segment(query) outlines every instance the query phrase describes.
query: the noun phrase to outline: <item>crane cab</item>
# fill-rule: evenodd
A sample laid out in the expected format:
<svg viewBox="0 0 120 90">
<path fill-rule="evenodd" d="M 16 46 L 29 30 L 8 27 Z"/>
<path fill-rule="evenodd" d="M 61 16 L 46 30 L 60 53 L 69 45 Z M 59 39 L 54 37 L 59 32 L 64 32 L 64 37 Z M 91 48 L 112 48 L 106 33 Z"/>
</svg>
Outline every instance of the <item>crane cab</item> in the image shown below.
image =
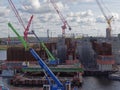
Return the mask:
<svg viewBox="0 0 120 90">
<path fill-rule="evenodd" d="M 43 85 L 43 90 L 50 90 L 50 85 Z"/>
<path fill-rule="evenodd" d="M 52 85 L 43 85 L 43 90 L 72 90 L 71 87 L 71 83 L 67 81 L 65 84 L 65 86 L 61 87 L 57 86 L 56 84 Z"/>
</svg>

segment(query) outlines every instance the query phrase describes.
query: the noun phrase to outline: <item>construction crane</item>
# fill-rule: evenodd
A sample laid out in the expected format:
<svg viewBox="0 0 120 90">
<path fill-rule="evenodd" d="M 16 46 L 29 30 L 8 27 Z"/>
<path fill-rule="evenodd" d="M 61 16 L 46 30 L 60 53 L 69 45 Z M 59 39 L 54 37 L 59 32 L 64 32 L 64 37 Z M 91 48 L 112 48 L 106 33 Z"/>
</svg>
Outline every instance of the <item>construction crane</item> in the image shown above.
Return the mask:
<svg viewBox="0 0 120 90">
<path fill-rule="evenodd" d="M 108 28 L 106 28 L 106 37 L 109 38 L 111 37 L 111 28 L 112 30 L 111 24 L 113 17 L 112 15 L 110 18 L 107 17 L 103 9 L 103 8 L 100 3 L 99 0 L 96 0 L 97 3 L 102 13 L 105 18 L 108 25 Z"/>
<path fill-rule="evenodd" d="M 49 62 L 51 64 L 57 64 L 58 60 L 55 60 L 54 56 L 53 56 L 49 50 L 47 48 L 44 43 L 40 41 L 40 40 L 32 29 L 32 31 L 29 31 L 29 28 L 31 24 L 33 17 L 33 15 L 31 16 L 27 26 L 26 29 L 22 19 L 19 14 L 15 6 L 12 1 L 13 0 L 8 0 L 9 3 L 17 18 L 19 22 L 20 24 L 21 22 L 21 24 L 24 29 L 24 38 L 27 43 L 28 39 L 28 34 L 34 34 L 35 36 L 38 40 L 43 48 L 46 52 L 48 56 Z"/>
<path fill-rule="evenodd" d="M 71 82 L 67 80 L 66 83 L 63 84 L 55 75 L 50 69 L 39 56 L 35 51 L 34 49 L 30 48 L 28 48 L 33 57 L 37 60 L 41 68 L 42 68 L 47 80 L 48 80 L 49 85 L 48 83 L 48 85 L 43 85 L 43 90 L 71 90 Z M 21 41 L 25 48 L 26 48 L 27 44 L 26 42 L 19 34 L 13 27 L 10 22 L 9 24 L 8 22 L 8 25 L 18 37 L 20 41 Z M 51 77 L 52 80 L 53 78 L 54 83 L 51 82 L 50 78 Z M 47 76 L 51 76 L 49 77 Z"/>
<path fill-rule="evenodd" d="M 17 18 L 19 22 L 22 26 L 24 30 L 24 38 L 27 42 L 27 38 L 28 34 L 32 34 L 33 33 L 29 32 L 29 28 L 31 24 L 33 17 L 33 15 L 31 16 L 27 26 L 26 28 L 25 26 L 22 19 L 19 14 L 19 13 L 16 8 L 13 2 L 11 1 L 13 0 L 8 0 L 8 1 L 10 5 L 12 10 L 14 11 L 15 15 Z"/>
<path fill-rule="evenodd" d="M 33 33 L 34 35 L 40 43 L 40 44 L 42 47 L 46 52 L 48 57 L 49 63 L 49 64 L 53 65 L 52 64 L 54 65 L 59 64 L 59 60 L 56 60 L 55 58 L 49 50 L 44 43 L 45 42 L 41 42 L 41 41 L 34 31 L 32 29 L 31 33 L 32 31 L 32 35 Z"/>
<path fill-rule="evenodd" d="M 51 3 L 59 16 L 63 24 L 63 26 L 61 26 L 62 30 L 62 34 L 64 37 L 65 33 L 65 29 L 67 29 L 67 25 L 70 31 L 71 29 L 71 28 L 69 24 L 67 22 L 62 14 L 59 10 L 59 9 L 55 3 L 54 0 L 50 0 Z"/>
<path fill-rule="evenodd" d="M 25 27 L 24 36 L 25 41 L 28 41 L 28 34 L 32 34 L 32 32 L 29 32 L 29 28 L 31 24 L 33 18 L 33 14 L 30 18 L 30 19 L 26 28 Z"/>
</svg>

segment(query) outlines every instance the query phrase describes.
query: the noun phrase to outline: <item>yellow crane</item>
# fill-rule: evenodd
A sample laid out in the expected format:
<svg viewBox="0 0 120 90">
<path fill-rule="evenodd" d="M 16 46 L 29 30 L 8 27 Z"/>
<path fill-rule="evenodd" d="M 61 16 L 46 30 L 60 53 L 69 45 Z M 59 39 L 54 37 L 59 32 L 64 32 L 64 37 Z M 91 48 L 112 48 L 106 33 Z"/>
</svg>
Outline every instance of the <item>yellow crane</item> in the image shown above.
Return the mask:
<svg viewBox="0 0 120 90">
<path fill-rule="evenodd" d="M 102 6 L 101 5 L 99 1 L 100 0 L 96 0 L 97 3 L 102 13 L 105 18 L 108 25 L 108 27 L 106 29 L 106 37 L 109 38 L 111 37 L 111 31 L 112 29 L 111 24 L 113 17 L 114 16 L 112 16 L 108 18 L 105 13 Z"/>
</svg>

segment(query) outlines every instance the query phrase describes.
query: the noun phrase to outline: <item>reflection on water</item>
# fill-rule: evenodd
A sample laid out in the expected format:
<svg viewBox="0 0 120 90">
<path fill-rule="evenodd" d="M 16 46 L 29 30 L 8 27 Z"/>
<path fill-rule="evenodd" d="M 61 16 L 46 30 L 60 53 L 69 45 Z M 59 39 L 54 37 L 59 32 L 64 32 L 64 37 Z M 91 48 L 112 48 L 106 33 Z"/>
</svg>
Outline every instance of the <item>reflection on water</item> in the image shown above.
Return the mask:
<svg viewBox="0 0 120 90">
<path fill-rule="evenodd" d="M 108 79 L 104 77 L 102 78 L 103 77 L 96 78 L 98 77 L 84 77 L 84 82 L 81 90 L 120 90 L 120 82 L 118 81 L 113 81 Z"/>
<path fill-rule="evenodd" d="M 77 89 L 80 90 L 120 90 L 120 82 L 118 81 L 114 81 L 106 79 L 108 78 L 104 78 L 90 77 L 84 77 L 83 80 L 84 78 L 84 82 L 81 88 Z M 27 89 L 32 90 L 43 90 L 39 88 L 41 87 L 35 87 L 31 88 L 25 87 L 15 87 L 11 86 L 7 84 L 6 85 L 11 88 L 12 88 L 12 89 L 9 89 L 12 90 L 14 88 L 16 88 L 13 90 L 16 90 L 17 89 L 18 90 L 18 89 L 23 90 L 23 89 L 24 88 L 24 90 L 29 90 Z M 7 79 L 4 79 L 4 82 L 8 82 Z"/>
</svg>

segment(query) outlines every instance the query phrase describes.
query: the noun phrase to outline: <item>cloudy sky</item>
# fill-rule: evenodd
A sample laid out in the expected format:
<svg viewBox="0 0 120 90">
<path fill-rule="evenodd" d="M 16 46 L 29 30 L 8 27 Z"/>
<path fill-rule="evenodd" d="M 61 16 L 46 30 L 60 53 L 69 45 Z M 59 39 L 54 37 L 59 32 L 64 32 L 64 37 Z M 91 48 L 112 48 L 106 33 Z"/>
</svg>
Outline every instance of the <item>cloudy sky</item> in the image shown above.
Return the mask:
<svg viewBox="0 0 120 90">
<path fill-rule="evenodd" d="M 72 29 L 70 32 L 67 27 L 66 31 L 65 29 L 66 34 L 71 34 L 73 33 L 79 36 L 80 35 L 85 34 L 83 35 L 96 36 L 105 36 L 105 30 L 108 26 L 107 24 L 104 16 L 95 0 L 54 0 L 56 5 L 57 5 L 59 12 L 63 15 L 65 19 L 71 27 Z M 53 6 L 50 2 L 49 0 L 12 0 L 20 16 L 21 17 L 25 27 L 26 27 L 31 16 L 32 15 L 34 15 L 31 26 L 30 25 L 30 30 L 34 30 L 37 34 L 39 36 L 47 36 L 47 30 L 49 30 L 49 35 L 52 37 L 62 34 L 62 30 L 61 27 L 63 24 L 59 16 L 56 12 Z M 0 0 L 0 28 L 1 34 L 0 32 L 0 37 L 8 37 L 9 34 L 11 37 L 16 36 L 8 26 L 7 23 L 10 22 L 11 22 L 14 27 L 19 33 L 23 36 L 24 29 L 16 17 L 14 12 L 10 6 L 8 0 Z M 108 18 L 112 16 L 114 17 L 111 23 L 112 29 L 112 34 L 115 35 L 120 33 L 120 0 L 99 0 L 99 1 L 102 6 L 103 10 L 105 14 Z"/>
</svg>

